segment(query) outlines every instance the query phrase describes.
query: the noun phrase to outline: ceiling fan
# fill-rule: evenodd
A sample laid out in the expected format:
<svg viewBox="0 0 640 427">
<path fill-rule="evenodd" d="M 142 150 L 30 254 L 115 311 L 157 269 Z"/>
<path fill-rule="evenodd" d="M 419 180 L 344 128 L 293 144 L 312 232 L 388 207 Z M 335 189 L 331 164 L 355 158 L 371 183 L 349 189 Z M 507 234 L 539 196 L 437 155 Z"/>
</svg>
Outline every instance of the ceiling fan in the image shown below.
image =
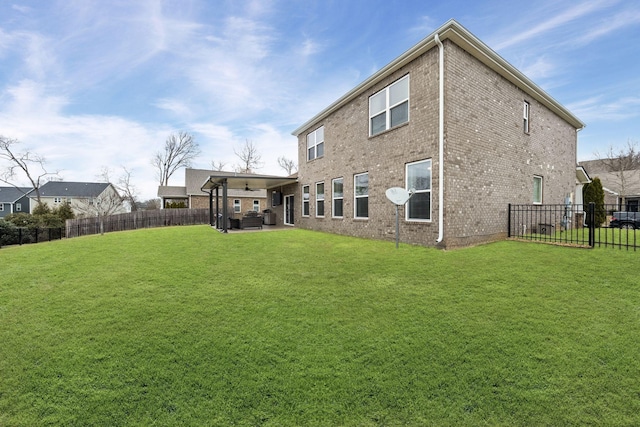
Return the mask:
<svg viewBox="0 0 640 427">
<path fill-rule="evenodd" d="M 248 181 L 245 185 L 245 189 L 243 190 L 248 191 L 255 191 L 254 189 L 250 188 L 249 189 L 248 183 Z"/>
</svg>

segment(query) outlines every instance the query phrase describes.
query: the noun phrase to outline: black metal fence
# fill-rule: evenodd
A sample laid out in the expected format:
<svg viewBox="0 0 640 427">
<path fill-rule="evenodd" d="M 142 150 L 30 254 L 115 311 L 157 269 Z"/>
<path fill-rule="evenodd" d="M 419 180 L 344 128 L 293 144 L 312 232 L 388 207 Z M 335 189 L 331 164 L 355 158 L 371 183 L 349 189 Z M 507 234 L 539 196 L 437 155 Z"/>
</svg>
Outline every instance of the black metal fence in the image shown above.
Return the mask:
<svg viewBox="0 0 640 427">
<path fill-rule="evenodd" d="M 0 247 L 4 246 L 30 244 L 31 243 L 38 243 L 47 241 L 58 240 L 66 237 L 64 228 L 60 227 L 51 228 L 31 227 L 12 227 L 0 229 Z"/>
<path fill-rule="evenodd" d="M 588 247 L 609 247 L 637 251 L 640 247 L 640 221 L 634 225 L 633 221 L 624 223 L 614 221 L 618 205 L 605 205 L 597 207 L 592 203 L 588 205 L 521 205 L 509 204 L 508 213 L 508 237 L 518 239 Z"/>
</svg>

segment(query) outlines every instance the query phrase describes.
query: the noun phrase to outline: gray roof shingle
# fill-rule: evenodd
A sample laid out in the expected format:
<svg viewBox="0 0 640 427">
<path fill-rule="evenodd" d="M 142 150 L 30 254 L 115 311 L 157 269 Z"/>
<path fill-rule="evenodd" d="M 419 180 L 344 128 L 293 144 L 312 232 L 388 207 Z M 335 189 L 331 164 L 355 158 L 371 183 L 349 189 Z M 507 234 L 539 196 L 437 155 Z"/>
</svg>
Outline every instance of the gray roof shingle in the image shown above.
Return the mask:
<svg viewBox="0 0 640 427">
<path fill-rule="evenodd" d="M 19 188 L 11 187 L 0 187 L 0 203 L 13 203 L 15 202 L 33 190 L 31 187 L 17 187 Z"/>
<path fill-rule="evenodd" d="M 59 181 L 49 181 L 40 187 L 40 191 L 41 197 L 74 197 L 78 198 L 97 197 L 111 184 L 107 183 L 70 182 Z"/>
</svg>

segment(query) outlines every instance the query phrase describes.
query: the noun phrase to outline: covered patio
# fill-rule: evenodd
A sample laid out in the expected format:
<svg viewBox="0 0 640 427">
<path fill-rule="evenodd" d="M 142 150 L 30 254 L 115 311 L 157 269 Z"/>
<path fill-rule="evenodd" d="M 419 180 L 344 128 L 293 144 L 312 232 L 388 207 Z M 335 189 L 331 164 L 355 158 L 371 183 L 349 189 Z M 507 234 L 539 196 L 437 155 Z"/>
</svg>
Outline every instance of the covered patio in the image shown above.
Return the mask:
<svg viewBox="0 0 640 427">
<path fill-rule="evenodd" d="M 201 190 L 209 194 L 210 224 L 226 234 L 231 227 L 231 212 L 229 212 L 228 195 L 228 190 L 235 189 L 248 191 L 257 190 L 266 190 L 297 183 L 297 177 L 294 176 L 286 177 L 266 175 L 220 172 L 220 174 L 212 174 L 202 185 Z M 248 227 L 258 227 L 262 228 L 262 216 L 260 216 L 260 224 L 257 219 L 247 217 Z M 239 228 L 245 228 L 241 224 Z"/>
</svg>

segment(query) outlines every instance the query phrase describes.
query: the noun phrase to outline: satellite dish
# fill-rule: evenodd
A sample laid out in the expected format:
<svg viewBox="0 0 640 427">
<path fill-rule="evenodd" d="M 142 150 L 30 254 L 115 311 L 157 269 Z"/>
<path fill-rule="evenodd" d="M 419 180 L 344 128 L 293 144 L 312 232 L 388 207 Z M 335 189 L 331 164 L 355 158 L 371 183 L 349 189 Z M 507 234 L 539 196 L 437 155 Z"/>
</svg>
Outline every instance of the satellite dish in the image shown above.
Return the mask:
<svg viewBox="0 0 640 427">
<path fill-rule="evenodd" d="M 386 196 L 390 201 L 396 205 L 403 205 L 407 203 L 407 202 L 413 194 L 413 191 L 410 191 L 403 188 L 397 187 L 393 187 L 386 190 Z"/>
</svg>

